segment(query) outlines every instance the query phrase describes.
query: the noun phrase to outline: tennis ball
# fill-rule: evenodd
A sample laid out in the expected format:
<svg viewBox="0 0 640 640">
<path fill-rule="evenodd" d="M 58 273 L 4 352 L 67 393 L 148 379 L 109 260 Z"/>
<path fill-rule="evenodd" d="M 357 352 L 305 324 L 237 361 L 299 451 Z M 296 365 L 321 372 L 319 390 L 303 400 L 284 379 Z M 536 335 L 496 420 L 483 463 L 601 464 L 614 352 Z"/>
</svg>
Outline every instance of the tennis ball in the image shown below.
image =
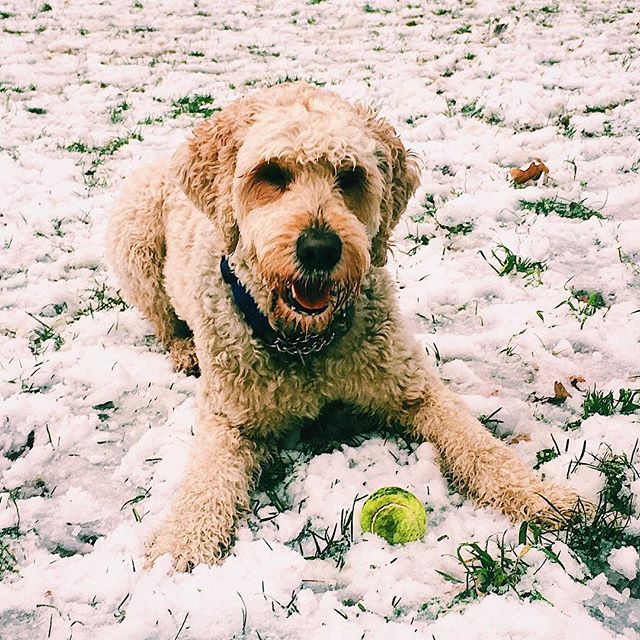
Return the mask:
<svg viewBox="0 0 640 640">
<path fill-rule="evenodd" d="M 401 488 L 392 486 L 393 487 L 382 487 L 369 496 L 363 506 L 361 514 L 361 526 L 363 531 L 373 533 L 383 538 L 391 544 L 402 544 L 423 538 L 426 528 L 426 514 L 424 506 L 415 495 Z"/>
</svg>

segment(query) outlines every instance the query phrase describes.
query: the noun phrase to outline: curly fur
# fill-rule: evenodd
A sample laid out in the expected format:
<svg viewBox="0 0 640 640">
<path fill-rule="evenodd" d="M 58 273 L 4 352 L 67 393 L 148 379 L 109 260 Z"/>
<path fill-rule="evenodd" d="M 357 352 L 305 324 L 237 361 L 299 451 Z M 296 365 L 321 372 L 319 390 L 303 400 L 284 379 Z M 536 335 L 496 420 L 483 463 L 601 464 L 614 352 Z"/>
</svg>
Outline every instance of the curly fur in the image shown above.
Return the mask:
<svg viewBox="0 0 640 640">
<path fill-rule="evenodd" d="M 220 561 L 231 542 L 234 525 L 249 503 L 249 491 L 264 458 L 288 430 L 319 413 L 330 402 L 343 401 L 434 443 L 441 455 L 443 469 L 479 503 L 499 509 L 513 519 L 534 518 L 553 521 L 557 514 L 572 509 L 577 497 L 571 489 L 545 484 L 503 443 L 493 438 L 436 376 L 401 320 L 391 279 L 384 269 L 390 235 L 418 184 L 417 167 L 392 128 L 371 109 L 347 103 L 335 94 L 300 82 L 271 88 L 238 100 L 195 128 L 192 138 L 177 150 L 171 161 L 148 167 L 130 177 L 112 214 L 108 232 L 108 255 L 126 298 L 147 315 L 178 369 L 193 370 L 199 364 L 198 428 L 186 475 L 168 520 L 148 546 L 148 563 L 169 552 L 177 569 Z M 255 338 L 233 301 L 219 270 L 220 257 L 227 254 L 236 274 L 273 325 L 285 333 L 326 331 L 344 298 L 353 306 L 353 321 L 348 333 L 305 362 L 279 360 Z M 301 314 L 288 304 L 284 293 L 302 274 L 295 253 L 296 238 L 308 227 L 321 224 L 333 229 L 342 241 L 342 257 L 330 275 L 330 286 L 340 293 L 322 312 Z"/>
</svg>

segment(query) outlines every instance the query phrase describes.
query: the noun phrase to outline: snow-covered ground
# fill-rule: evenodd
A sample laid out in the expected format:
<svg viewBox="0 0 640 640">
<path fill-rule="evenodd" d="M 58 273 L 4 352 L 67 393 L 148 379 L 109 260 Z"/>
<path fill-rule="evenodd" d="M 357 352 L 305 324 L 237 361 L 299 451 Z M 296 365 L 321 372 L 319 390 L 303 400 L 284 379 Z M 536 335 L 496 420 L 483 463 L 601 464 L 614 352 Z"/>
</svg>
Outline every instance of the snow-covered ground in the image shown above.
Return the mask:
<svg viewBox="0 0 640 640">
<path fill-rule="evenodd" d="M 535 0 L 522 5 L 491 0 L 427 2 L 332 0 L 243 1 L 131 0 L 9 2 L 0 6 L 0 576 L 0 639 L 106 639 L 339 638 L 516 639 L 640 639 L 640 561 L 631 541 L 640 539 L 640 479 L 623 463 L 613 499 L 627 496 L 633 509 L 626 532 L 598 561 L 606 573 L 590 572 L 561 540 L 552 544 L 562 564 L 546 561 L 542 543 L 518 548 L 518 529 L 493 510 L 477 508 L 445 483 L 431 447 L 377 434 L 323 448 L 323 438 L 293 440 L 281 463 L 254 494 L 254 511 L 240 526 L 232 555 L 219 567 L 198 566 L 191 574 L 172 575 L 166 558 L 150 571 L 142 570 L 144 541 L 167 513 L 192 438 L 195 379 L 175 374 L 139 313 L 122 305 L 103 259 L 105 219 L 121 181 L 135 166 L 175 149 L 196 120 L 246 92 L 294 77 L 324 84 L 346 97 L 377 105 L 423 162 L 422 185 L 398 229 L 390 268 L 399 283 L 401 304 L 445 379 L 525 461 L 558 482 L 570 482 L 596 501 L 604 485 L 603 462 L 630 460 L 640 434 L 640 421 L 633 402 L 640 377 L 640 8 L 636 2 Z M 359 533 L 361 498 L 384 484 L 406 487 L 427 503 L 429 523 L 424 540 L 398 548 Z M 445 579 L 440 572 L 464 581 L 465 569 L 455 551 L 470 565 L 471 541 L 497 558 L 504 531 L 504 543 L 517 568 L 513 589 L 489 584 L 487 596 L 459 598 L 466 584 Z M 600 212 L 588 219 L 542 215 L 519 204 L 557 197 Z M 508 168 L 525 165 L 540 157 L 551 170 L 546 183 L 514 189 Z M 584 408 L 584 394 L 595 389 L 613 393 L 606 416 Z M 630 389 L 631 405 L 623 403 L 619 389 Z"/>
</svg>

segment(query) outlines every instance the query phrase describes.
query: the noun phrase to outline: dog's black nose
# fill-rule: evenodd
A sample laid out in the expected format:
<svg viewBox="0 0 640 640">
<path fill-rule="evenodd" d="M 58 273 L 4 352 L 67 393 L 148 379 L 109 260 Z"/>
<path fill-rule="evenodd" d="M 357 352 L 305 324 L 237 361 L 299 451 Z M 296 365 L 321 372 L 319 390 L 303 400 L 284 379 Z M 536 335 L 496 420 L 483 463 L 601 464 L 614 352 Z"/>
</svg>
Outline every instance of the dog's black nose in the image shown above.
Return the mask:
<svg viewBox="0 0 640 640">
<path fill-rule="evenodd" d="M 322 227 L 312 227 L 304 231 L 298 238 L 296 245 L 296 252 L 297 258 L 300 264 L 305 270 L 312 271 L 329 271 L 337 264 L 340 259 L 342 250 L 342 243 L 338 235 L 329 229 Z"/>
</svg>

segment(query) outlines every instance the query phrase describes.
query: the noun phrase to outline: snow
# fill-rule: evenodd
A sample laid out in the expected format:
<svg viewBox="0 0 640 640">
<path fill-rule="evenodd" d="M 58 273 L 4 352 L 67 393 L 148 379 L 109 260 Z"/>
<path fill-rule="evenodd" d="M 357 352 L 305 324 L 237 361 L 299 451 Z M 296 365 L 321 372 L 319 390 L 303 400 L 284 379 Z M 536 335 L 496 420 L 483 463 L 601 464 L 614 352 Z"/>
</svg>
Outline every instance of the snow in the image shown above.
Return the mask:
<svg viewBox="0 0 640 640">
<path fill-rule="evenodd" d="M 612 569 L 620 573 L 630 580 L 636 577 L 640 563 L 640 556 L 638 552 L 635 548 L 629 546 L 613 550 L 609 557 L 609 564 Z"/>
<path fill-rule="evenodd" d="M 588 417 L 575 431 L 562 428 L 580 417 L 584 390 L 637 388 L 640 374 L 640 75 L 638 9 L 633 3 L 534 0 L 514 7 L 494 0 L 427 2 L 310 0 L 217 2 L 144 0 L 8 2 L 0 9 L 0 541 L 15 556 L 17 572 L 7 571 L 0 582 L 0 638 L 107 639 L 340 638 L 535 639 L 584 637 L 595 640 L 640 639 L 640 604 L 626 585 L 638 576 L 638 550 L 628 546 L 610 551 L 605 573 L 593 577 L 562 543 L 556 543 L 564 568 L 531 549 L 522 584 L 536 589 L 546 600 L 519 599 L 513 591 L 455 604 L 463 585 L 446 582 L 437 571 L 464 578 L 455 552 L 463 542 L 518 541 L 518 529 L 497 512 L 475 506 L 443 479 L 433 447 L 375 434 L 311 456 L 292 438 L 285 478 L 270 492 L 254 491 L 254 512 L 240 525 L 231 555 L 218 567 L 199 566 L 190 574 L 172 575 L 166 557 L 149 571 L 143 570 L 144 543 L 166 515 L 183 471 L 194 428 L 196 380 L 175 374 L 138 311 L 118 305 L 116 284 L 104 266 L 105 219 L 123 178 L 138 166 L 171 152 L 187 135 L 199 116 L 173 113 L 173 101 L 191 94 L 212 94 L 214 108 L 289 75 L 323 83 L 347 98 L 377 105 L 422 162 L 422 185 L 397 229 L 389 269 L 399 283 L 398 299 L 416 334 L 446 379 L 478 416 L 495 414 L 495 429 L 529 465 L 537 464 L 537 451 L 557 448 L 558 456 L 539 467 L 548 479 L 573 485 L 593 500 L 604 485 L 602 475 L 584 464 L 566 477 L 583 450 L 631 455 L 640 435 L 639 414 Z M 362 497 L 385 484 L 406 487 L 427 504 L 428 530 L 423 540 L 398 548 L 358 531 Z M 312 559 L 313 545 L 304 528 L 330 532 L 352 508 L 356 526 L 341 568 L 331 557 Z M 557 197 L 585 203 L 605 216 L 584 221 L 524 211 L 518 201 Z M 547 263 L 538 279 L 495 273 L 500 244 L 522 257 Z M 547 183 L 513 189 L 508 168 L 526 165 L 538 157 L 551 169 Z M 601 291 L 607 306 L 581 321 L 565 303 L 575 290 Z M 628 530 L 640 534 L 640 478 L 628 475 L 634 508 Z M 560 407 L 539 399 L 551 396 L 557 380 L 573 395 Z M 438 208 L 434 218 L 424 213 L 427 193 Z M 473 222 L 467 235 L 445 228 Z M 627 579 L 617 591 L 611 574 Z M 104 149 L 116 140 L 122 145 L 111 154 Z M 573 388 L 572 375 L 586 379 Z"/>
</svg>

